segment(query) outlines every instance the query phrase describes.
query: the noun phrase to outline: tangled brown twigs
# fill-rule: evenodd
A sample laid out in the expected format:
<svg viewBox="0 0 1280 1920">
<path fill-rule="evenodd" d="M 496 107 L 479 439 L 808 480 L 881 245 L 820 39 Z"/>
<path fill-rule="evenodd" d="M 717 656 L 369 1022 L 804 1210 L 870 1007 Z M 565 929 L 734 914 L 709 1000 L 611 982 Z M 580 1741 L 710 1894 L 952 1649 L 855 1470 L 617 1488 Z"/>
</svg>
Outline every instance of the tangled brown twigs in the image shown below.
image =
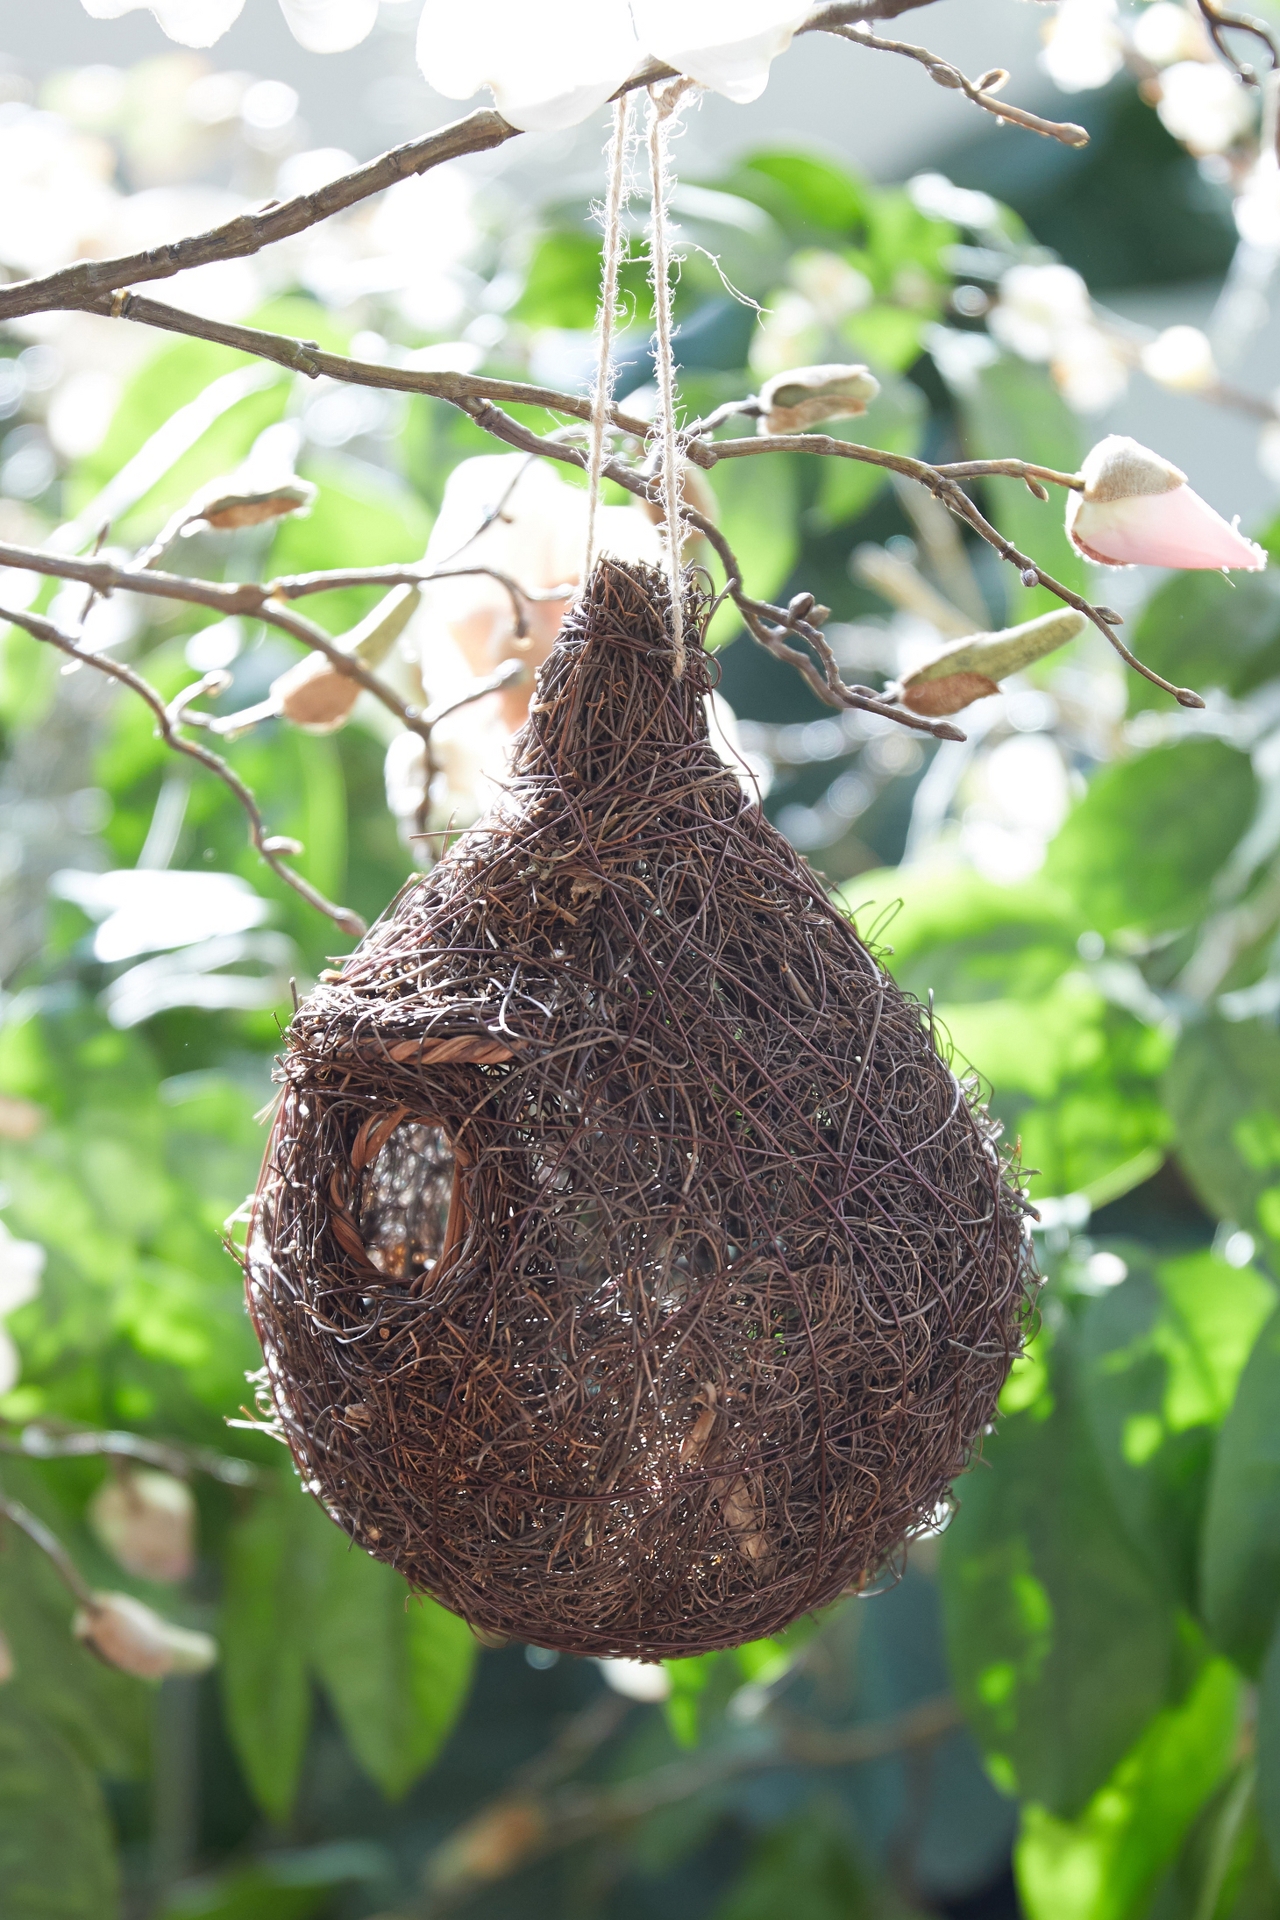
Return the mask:
<svg viewBox="0 0 1280 1920">
<path fill-rule="evenodd" d="M 1026 1205 L 984 1113 L 942 1060 L 926 1012 L 896 987 L 708 745 L 704 701 L 713 668 L 699 645 L 675 681 L 665 585 L 656 572 L 602 561 L 544 668 L 506 794 L 297 1012 L 284 1061 L 286 1088 L 264 1168 L 248 1250 L 249 1295 L 279 1419 L 308 1484 L 355 1539 L 481 1628 L 580 1653 L 679 1656 L 762 1636 L 868 1579 L 943 1497 L 988 1421 L 1021 1333 L 1030 1276 Z M 686 627 L 699 633 L 706 605 L 690 585 Z"/>
</svg>

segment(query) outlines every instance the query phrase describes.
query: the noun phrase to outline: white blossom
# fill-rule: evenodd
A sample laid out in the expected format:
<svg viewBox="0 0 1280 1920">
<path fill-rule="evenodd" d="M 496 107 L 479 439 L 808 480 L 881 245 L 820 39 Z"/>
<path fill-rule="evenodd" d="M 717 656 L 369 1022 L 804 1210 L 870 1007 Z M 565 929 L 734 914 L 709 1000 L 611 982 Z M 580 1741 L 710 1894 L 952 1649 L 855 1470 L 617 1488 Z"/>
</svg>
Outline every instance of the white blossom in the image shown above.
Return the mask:
<svg viewBox="0 0 1280 1920">
<path fill-rule="evenodd" d="M 1186 59 L 1166 68 L 1160 77 L 1160 97 L 1156 111 L 1169 133 L 1199 155 L 1224 152 L 1251 132 L 1254 122 L 1254 109 L 1247 91 L 1225 66 Z"/>
<path fill-rule="evenodd" d="M 420 22 L 417 60 L 429 83 L 449 98 L 465 99 L 488 86 L 503 117 L 522 129 L 545 130 L 574 126 L 599 109 L 651 57 L 736 102 L 748 102 L 764 91 L 772 59 L 785 50 L 809 9 L 790 0 L 736 0 L 731 8 L 721 0 L 544 0 L 536 7 L 523 0 L 427 0 Z"/>
<path fill-rule="evenodd" d="M 1175 0 L 1155 0 L 1138 15 L 1132 27 L 1132 43 L 1136 52 L 1153 65 L 1162 68 L 1187 60 L 1211 61 L 1214 57 L 1213 48 L 1202 22 L 1183 5 L 1175 4 Z"/>
<path fill-rule="evenodd" d="M 149 8 L 162 30 L 174 41 L 193 48 L 211 47 L 227 32 L 243 11 L 245 0 L 81 0 L 86 12 L 96 19 L 113 19 L 143 7 Z M 376 21 L 379 0 L 279 0 L 287 24 L 300 44 L 312 51 L 328 53 L 347 50 L 366 38 Z"/>
<path fill-rule="evenodd" d="M 0 1319 L 36 1298 L 39 1292 L 46 1256 L 43 1248 L 36 1243 L 16 1239 L 0 1221 Z M 20 1370 L 20 1360 L 16 1346 L 5 1327 L 0 1326 L 0 1393 L 6 1393 L 16 1384 Z"/>
<path fill-rule="evenodd" d="M 1013 266 L 1001 280 L 999 299 L 989 317 L 989 328 L 1000 344 L 1027 360 L 1046 362 L 1053 358 L 1057 341 L 1068 331 L 1091 323 L 1092 314 L 1088 290 L 1083 278 L 1073 269 L 1060 264 L 1024 265 Z"/>
<path fill-rule="evenodd" d="M 1116 0 L 1062 0 L 1056 14 L 1045 30 L 1045 46 L 1039 61 L 1056 85 L 1066 93 L 1103 87 L 1120 71 L 1124 61 L 1124 44 L 1118 21 Z"/>
<path fill-rule="evenodd" d="M 246 0 L 81 0 L 86 12 L 95 19 L 113 19 L 147 6 L 166 35 L 181 44 L 192 47 L 209 47 L 221 38 L 242 12 Z"/>
<path fill-rule="evenodd" d="M 1176 325 L 1166 329 L 1140 351 L 1141 366 L 1150 378 L 1173 391 L 1200 392 L 1214 385 L 1218 378 L 1211 343 L 1202 330 L 1188 325 Z"/>
<path fill-rule="evenodd" d="M 1122 397 L 1128 386 L 1129 364 L 1108 335 L 1095 325 L 1087 324 L 1065 330 L 1056 343 L 1051 364 L 1052 377 L 1068 404 L 1078 413 L 1102 412 Z"/>
<path fill-rule="evenodd" d="M 1268 251 L 1280 251 L 1280 167 L 1273 152 L 1268 151 L 1261 156 L 1248 176 L 1243 192 L 1234 204 L 1234 217 L 1241 239 L 1249 245 Z"/>
</svg>

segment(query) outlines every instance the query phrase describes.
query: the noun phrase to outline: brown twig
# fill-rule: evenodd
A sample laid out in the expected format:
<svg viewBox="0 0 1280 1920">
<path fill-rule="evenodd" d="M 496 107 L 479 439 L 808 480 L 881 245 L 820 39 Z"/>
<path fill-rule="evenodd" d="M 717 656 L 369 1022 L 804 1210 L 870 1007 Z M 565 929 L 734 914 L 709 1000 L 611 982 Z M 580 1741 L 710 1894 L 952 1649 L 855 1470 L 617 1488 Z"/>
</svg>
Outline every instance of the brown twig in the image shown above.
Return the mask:
<svg viewBox="0 0 1280 1920">
<path fill-rule="evenodd" d="M 382 1920 L 427 1920 L 464 1902 L 479 1890 L 558 1850 L 631 1826 L 658 1811 L 735 1780 L 789 1766 L 852 1767 L 934 1745 L 961 1724 L 958 1708 L 948 1695 L 922 1702 L 892 1719 L 835 1730 L 796 1720 L 777 1729 L 773 1740 L 676 1761 L 618 1785 L 595 1789 L 572 1786 L 554 1794 L 525 1791 L 505 1795 L 477 1813 L 429 1855 L 423 1873 L 429 1891 L 426 1906 L 377 1917 Z"/>
<path fill-rule="evenodd" d="M 255 213 L 242 213 L 203 233 L 143 251 L 106 260 L 78 262 L 54 272 L 0 289 L 0 322 L 44 311 L 98 310 L 101 297 L 141 282 L 158 280 L 211 262 L 247 257 L 307 229 L 414 175 L 421 175 L 452 159 L 493 149 L 518 136 L 520 131 L 494 109 L 480 109 L 425 137 L 400 145 L 314 191 L 283 202 L 269 202 Z M 837 31 L 851 21 L 888 18 L 929 0 L 849 0 L 849 4 L 819 7 L 800 31 Z M 672 74 L 669 68 L 635 72 L 625 85 L 630 91 Z M 305 371 L 309 355 L 305 351 L 294 364 Z"/>
<path fill-rule="evenodd" d="M 1075 123 L 1058 123 L 1003 101 L 996 96 L 1009 77 L 1003 69 L 995 69 L 973 82 L 955 66 L 924 47 L 877 36 L 867 26 L 833 26 L 828 30 L 854 43 L 904 56 L 922 65 L 936 83 L 945 88 L 961 91 L 971 102 L 1005 122 L 1012 123 L 1073 148 L 1082 148 L 1090 142 L 1087 130 Z"/>
<path fill-rule="evenodd" d="M 48 1559 L 65 1585 L 82 1607 L 93 1608 L 96 1603 L 93 1595 L 62 1543 L 47 1525 L 22 1504 L 9 1498 L 0 1489 L 0 1518 L 6 1519 L 20 1530 Z"/>
<path fill-rule="evenodd" d="M 83 648 L 42 615 L 0 607 L 0 621 L 7 621 L 73 659 L 130 688 L 150 707 L 157 721 L 157 731 L 169 748 L 194 760 L 216 776 L 233 794 L 248 819 L 250 843 L 276 876 L 352 938 L 362 938 L 367 927 L 355 912 L 332 902 L 281 859 L 282 850 L 297 851 L 296 844 L 269 835 L 253 792 L 225 760 L 203 745 L 181 738 L 169 706 L 155 688 L 127 665 Z"/>
<path fill-rule="evenodd" d="M 1227 12 L 1215 4 L 1215 0 L 1197 0 L 1198 9 L 1215 47 L 1244 84 L 1254 86 L 1260 84 L 1253 69 L 1238 59 L 1223 37 L 1224 29 L 1236 30 L 1249 34 L 1263 43 L 1269 51 L 1273 71 L 1280 63 L 1280 50 L 1272 33 L 1263 21 L 1256 17 Z"/>
<path fill-rule="evenodd" d="M 34 1422 L 21 1428 L 17 1434 L 0 1434 L 0 1452 L 38 1460 L 96 1457 L 138 1461 L 184 1479 L 198 1472 L 229 1486 L 251 1487 L 262 1482 L 261 1470 L 247 1461 L 181 1442 L 152 1440 L 131 1432 L 54 1427 Z"/>
</svg>

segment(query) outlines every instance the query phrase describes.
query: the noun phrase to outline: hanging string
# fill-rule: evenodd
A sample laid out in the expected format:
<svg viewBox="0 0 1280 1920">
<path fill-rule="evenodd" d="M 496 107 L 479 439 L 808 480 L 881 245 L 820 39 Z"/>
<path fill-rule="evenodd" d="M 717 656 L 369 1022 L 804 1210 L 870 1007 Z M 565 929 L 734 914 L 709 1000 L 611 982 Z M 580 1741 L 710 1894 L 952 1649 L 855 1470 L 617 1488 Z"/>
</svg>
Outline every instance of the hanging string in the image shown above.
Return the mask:
<svg viewBox="0 0 1280 1920">
<path fill-rule="evenodd" d="M 588 501 L 586 543 L 582 580 L 586 583 L 594 561 L 597 512 L 599 506 L 608 412 L 614 380 L 612 349 L 617 316 L 619 270 L 622 245 L 622 219 L 630 128 L 631 95 L 627 92 L 615 104 L 614 127 L 606 150 L 608 185 L 605 211 L 600 306 L 598 317 L 598 357 L 592 397 L 591 432 L 588 471 Z"/>
<path fill-rule="evenodd" d="M 668 163 L 668 140 L 671 118 L 687 83 L 680 81 L 662 92 L 649 88 L 648 141 L 651 186 L 650 275 L 653 290 L 656 338 L 654 356 L 659 396 L 658 426 L 661 448 L 661 499 L 664 507 L 670 582 L 674 677 L 681 678 L 686 662 L 682 581 L 681 480 L 675 406 L 675 371 L 672 336 L 668 210 L 672 183 Z"/>
</svg>

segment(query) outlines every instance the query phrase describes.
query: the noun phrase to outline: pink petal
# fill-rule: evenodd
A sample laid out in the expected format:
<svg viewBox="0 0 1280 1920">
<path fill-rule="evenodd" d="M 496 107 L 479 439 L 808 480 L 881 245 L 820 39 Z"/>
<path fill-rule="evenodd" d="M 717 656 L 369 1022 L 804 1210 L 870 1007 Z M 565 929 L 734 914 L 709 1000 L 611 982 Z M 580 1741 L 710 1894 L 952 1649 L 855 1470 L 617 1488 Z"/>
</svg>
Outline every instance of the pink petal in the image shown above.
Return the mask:
<svg viewBox="0 0 1280 1920">
<path fill-rule="evenodd" d="M 1103 564 L 1115 566 L 1141 564 L 1183 569 L 1228 569 L 1260 571 L 1268 564 L 1265 550 L 1243 536 L 1185 484 L 1164 492 L 1102 502 L 1080 499 L 1073 516 L 1069 515 L 1068 531 L 1073 544 L 1088 557 Z"/>
</svg>

